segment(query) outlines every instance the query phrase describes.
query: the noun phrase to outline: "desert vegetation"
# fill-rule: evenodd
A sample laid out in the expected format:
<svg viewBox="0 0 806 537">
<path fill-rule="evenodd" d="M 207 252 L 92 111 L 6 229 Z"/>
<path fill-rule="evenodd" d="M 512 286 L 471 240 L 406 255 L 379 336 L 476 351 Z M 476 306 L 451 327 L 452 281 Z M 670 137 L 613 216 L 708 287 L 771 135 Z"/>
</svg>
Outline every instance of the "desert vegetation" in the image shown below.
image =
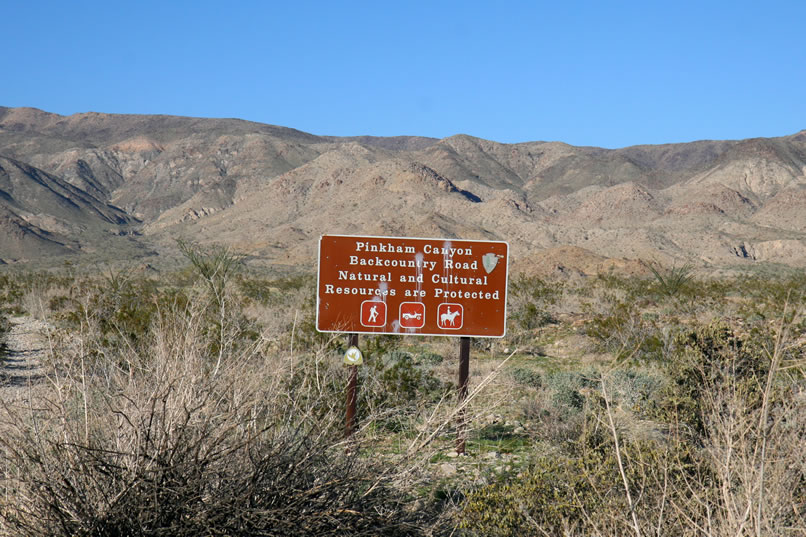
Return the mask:
<svg viewBox="0 0 806 537">
<path fill-rule="evenodd" d="M 458 404 L 455 395 L 458 344 L 450 338 L 360 337 L 366 363 L 359 370 L 358 431 L 344 439 L 346 335 L 319 334 L 314 328 L 315 278 L 305 274 L 281 277 L 247 268 L 228 250 L 183 243 L 185 269 L 159 273 L 140 268 L 0 272 L 0 339 L 10 329 L 8 318 L 24 314 L 48 321 L 46 378 L 31 387 L 0 387 L 0 535 L 230 535 L 759 536 L 806 535 L 806 400 L 803 274 L 706 278 L 689 266 L 653 266 L 650 277 L 603 276 L 552 280 L 517 275 L 510 281 L 508 334 L 504 339 L 472 341 L 470 394 L 463 408 L 470 429 L 465 457 L 454 453 Z"/>
</svg>

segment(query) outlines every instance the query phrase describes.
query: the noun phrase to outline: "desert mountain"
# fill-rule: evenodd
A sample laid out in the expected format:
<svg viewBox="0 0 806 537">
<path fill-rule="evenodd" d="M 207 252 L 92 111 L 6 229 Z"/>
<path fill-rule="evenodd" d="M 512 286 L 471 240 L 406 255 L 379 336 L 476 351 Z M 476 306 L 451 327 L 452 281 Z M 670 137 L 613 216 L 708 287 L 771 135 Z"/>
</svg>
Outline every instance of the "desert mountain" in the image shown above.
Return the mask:
<svg viewBox="0 0 806 537">
<path fill-rule="evenodd" d="M 534 265 L 571 267 L 582 272 L 609 267 L 633 267 L 630 260 L 687 261 L 706 267 L 747 266 L 764 261 L 803 267 L 806 257 L 806 131 L 778 138 L 641 146 L 612 150 L 550 142 L 503 144 L 461 134 L 440 140 L 420 137 L 317 136 L 292 129 L 240 120 L 87 113 L 63 116 L 28 108 L 0 108 L 0 225 L 0 259 L 25 259 L 92 250 L 104 236 L 126 235 L 135 227 L 139 247 L 169 251 L 177 237 L 229 244 L 257 260 L 284 265 L 313 267 L 318 236 L 324 233 L 431 236 L 509 240 L 515 260 Z M 538 264 L 541 254 L 552 261 Z"/>
<path fill-rule="evenodd" d="M 93 242 L 104 229 L 112 229 L 118 235 L 135 220 L 121 210 L 103 202 L 81 189 L 56 176 L 14 159 L 0 156 L 0 255 L 0 259 L 22 259 L 82 251 L 82 238 L 90 237 Z"/>
</svg>

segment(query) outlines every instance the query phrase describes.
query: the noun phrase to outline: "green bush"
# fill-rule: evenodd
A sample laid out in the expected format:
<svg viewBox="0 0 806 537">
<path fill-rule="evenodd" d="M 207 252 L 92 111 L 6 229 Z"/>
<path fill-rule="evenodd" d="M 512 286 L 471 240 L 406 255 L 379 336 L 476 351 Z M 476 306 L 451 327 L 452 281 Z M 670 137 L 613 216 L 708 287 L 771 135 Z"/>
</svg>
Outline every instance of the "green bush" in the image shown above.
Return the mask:
<svg viewBox="0 0 806 537">
<path fill-rule="evenodd" d="M 539 388 L 543 386 L 543 377 L 539 372 L 526 368 L 516 368 L 512 370 L 511 377 L 518 383 L 525 386 L 535 388 Z"/>
<path fill-rule="evenodd" d="M 549 391 L 551 400 L 554 405 L 562 408 L 568 411 L 577 412 L 582 410 L 585 402 L 585 397 L 582 392 L 586 388 L 595 387 L 595 382 L 585 375 L 579 372 L 559 372 L 549 375 L 546 381 L 546 387 Z"/>
<path fill-rule="evenodd" d="M 384 390 L 389 399 L 404 403 L 414 402 L 419 399 L 430 400 L 440 397 L 445 390 L 443 383 L 430 371 L 416 365 L 414 358 L 410 353 L 399 351 L 393 351 L 385 357 L 383 369 L 381 375 Z"/>
<path fill-rule="evenodd" d="M 414 354 L 398 350 L 387 350 L 387 338 L 367 338 L 361 344 L 364 365 L 358 366 L 358 398 L 356 402 L 357 418 L 360 424 L 370 420 L 389 430 L 400 430 L 412 414 L 424 405 L 432 404 L 444 396 L 452 394 L 452 384 L 443 382 L 427 366 L 417 365 Z M 294 373 L 289 383 L 289 391 L 296 400 L 304 401 L 311 397 L 319 398 L 318 407 L 324 412 L 335 409 L 344 414 L 346 407 L 346 388 L 350 369 L 342 365 L 343 352 L 347 349 L 336 343 L 336 350 L 325 349 L 318 353 L 303 353 L 295 364 Z"/>
<path fill-rule="evenodd" d="M 257 277 L 252 277 L 241 274 L 236 274 L 236 282 L 239 289 L 244 296 L 265 306 L 276 306 L 284 304 L 290 291 L 298 291 L 306 288 L 313 289 L 315 282 L 314 276 L 308 275 L 301 275 L 272 279 L 268 279 Z"/>
<path fill-rule="evenodd" d="M 643 317 L 635 304 L 618 301 L 608 313 L 594 315 L 585 328 L 585 333 L 596 341 L 600 350 L 614 354 L 617 360 L 630 358 L 633 362 L 646 361 L 659 361 L 664 357 L 666 338 L 657 320 L 649 316 Z"/>
<path fill-rule="evenodd" d="M 606 377 L 608 395 L 612 398 L 612 404 L 620 404 L 635 412 L 642 412 L 647 409 L 650 404 L 656 400 L 663 385 L 662 378 L 637 371 L 620 369 L 612 372 Z"/>
<path fill-rule="evenodd" d="M 668 423 L 685 423 L 696 437 L 702 438 L 707 432 L 702 411 L 704 392 L 712 386 L 729 384 L 749 402 L 751 408 L 760 405 L 761 394 L 769 368 L 769 359 L 765 354 L 763 343 L 771 349 L 772 342 L 757 331 L 754 338 L 747 340 L 738 337 L 724 324 L 714 323 L 682 333 L 676 339 L 677 353 L 674 361 L 669 364 L 669 380 L 653 413 L 656 418 Z"/>
<path fill-rule="evenodd" d="M 551 448 L 550 454 L 540 453 L 532 459 L 529 467 L 518 476 L 504 475 L 502 480 L 470 490 L 458 516 L 458 525 L 470 535 L 488 535 L 500 537 L 561 535 L 626 535 L 635 533 L 632 511 L 642 534 L 696 535 L 696 524 L 702 523 L 702 506 L 690 499 L 690 487 L 694 482 L 701 486 L 712 478 L 707 465 L 691 445 L 665 439 L 633 439 L 619 432 L 618 456 L 612 431 L 606 425 L 609 421 L 601 392 L 596 389 L 595 374 L 582 377 L 573 374 L 550 376 L 547 381 L 567 388 L 554 393 L 573 393 L 593 400 L 578 415 L 582 420 L 577 436 L 565 441 L 561 449 Z M 690 511 L 665 510 L 671 503 Z M 584 386 L 587 396 L 577 391 Z"/>
<path fill-rule="evenodd" d="M 443 382 L 427 367 L 417 364 L 413 355 L 404 351 L 394 350 L 385 354 L 379 359 L 370 360 L 370 368 L 362 368 L 362 387 L 359 400 L 359 410 L 370 416 L 386 429 L 400 431 L 404 429 L 411 415 L 423 405 L 432 404 L 443 397 L 452 395 L 452 384 Z"/>
<path fill-rule="evenodd" d="M 626 535 L 634 533 L 629 506 L 620 477 L 612 443 L 605 442 L 599 445 L 588 446 L 569 456 L 558 454 L 537 457 L 528 469 L 515 479 L 510 478 L 470 491 L 459 515 L 459 526 L 470 534 L 501 537 L 560 535 Z M 634 463 L 627 466 L 628 479 L 633 485 L 632 495 L 637 501 L 637 515 L 640 527 L 648 532 L 656 529 L 657 515 L 662 505 L 675 495 L 669 493 L 667 498 L 658 488 L 640 488 L 661 477 L 663 464 L 670 456 L 657 446 L 649 444 L 628 444 L 623 447 L 622 457 Z M 665 515 L 662 526 L 666 535 L 680 535 L 680 517 L 673 512 Z"/>
<path fill-rule="evenodd" d="M 11 275 L 7 274 L 0 274 L 0 312 L 21 312 L 21 307 L 22 297 L 25 293 L 25 289 L 19 280 Z"/>
<path fill-rule="evenodd" d="M 133 276 L 127 272 L 111 272 L 102 279 L 81 282 L 80 289 L 74 297 L 60 296 L 52 298 L 49 304 L 52 310 L 59 312 L 58 318 L 65 322 L 70 329 L 89 331 L 97 328 L 99 338 L 97 342 L 98 350 L 105 349 L 116 351 L 127 348 L 139 349 L 148 344 L 148 339 L 152 323 L 160 305 L 160 298 L 155 281 Z"/>
<path fill-rule="evenodd" d="M 557 285 L 550 285 L 540 278 L 521 275 L 509 284 L 509 302 L 508 307 L 510 320 L 517 329 L 529 331 L 556 322 L 554 318 L 548 310 L 548 306 L 555 303 L 558 296 L 561 292 L 561 288 Z"/>
<path fill-rule="evenodd" d="M 444 357 L 440 354 L 435 353 L 427 351 L 420 351 L 414 354 L 415 365 L 423 366 L 432 366 L 440 364 L 444 361 Z"/>
<path fill-rule="evenodd" d="M 11 329 L 10 323 L 5 313 L 0 310 L 0 364 L 2 359 L 7 353 L 6 338 Z"/>
</svg>

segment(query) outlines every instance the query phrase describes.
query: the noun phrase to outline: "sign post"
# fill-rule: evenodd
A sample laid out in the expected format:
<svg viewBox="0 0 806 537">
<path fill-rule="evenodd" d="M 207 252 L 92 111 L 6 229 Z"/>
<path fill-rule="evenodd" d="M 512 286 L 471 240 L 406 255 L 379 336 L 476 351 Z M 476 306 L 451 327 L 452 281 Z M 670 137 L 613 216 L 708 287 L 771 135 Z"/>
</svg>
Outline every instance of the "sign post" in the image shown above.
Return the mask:
<svg viewBox="0 0 806 537">
<path fill-rule="evenodd" d="M 461 337 L 460 342 L 459 365 L 458 402 L 461 407 L 467 396 L 468 388 L 469 368 L 470 346 L 470 337 Z M 467 430 L 466 417 L 464 409 L 460 408 L 458 415 L 456 451 L 459 455 L 465 454 Z"/>
<path fill-rule="evenodd" d="M 459 404 L 463 403 L 467 395 L 468 383 L 470 337 L 499 338 L 505 336 L 509 245 L 501 241 L 487 241 L 334 235 L 320 237 L 316 328 L 321 332 L 351 332 L 351 345 L 357 347 L 358 333 L 373 334 L 447 336 L 460 337 Z M 355 428 L 355 403 L 357 395 L 357 368 L 352 364 L 348 381 L 346 431 L 348 437 Z M 465 415 L 461 410 L 456 452 L 463 453 L 465 449 Z"/>
<path fill-rule="evenodd" d="M 353 433 L 355 429 L 357 394 L 357 389 L 358 365 L 349 365 L 350 370 L 346 398 L 346 409 L 345 432 L 345 436 L 349 438 Z M 358 347 L 358 339 L 359 337 L 357 333 L 351 334 L 349 343 L 350 349 Z"/>
</svg>

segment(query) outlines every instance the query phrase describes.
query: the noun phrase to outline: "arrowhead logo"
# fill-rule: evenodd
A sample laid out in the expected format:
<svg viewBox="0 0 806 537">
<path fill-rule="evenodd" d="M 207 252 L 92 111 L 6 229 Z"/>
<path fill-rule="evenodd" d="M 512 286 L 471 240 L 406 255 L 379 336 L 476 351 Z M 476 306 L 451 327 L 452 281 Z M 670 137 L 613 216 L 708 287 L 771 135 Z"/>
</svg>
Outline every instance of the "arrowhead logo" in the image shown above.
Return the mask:
<svg viewBox="0 0 806 537">
<path fill-rule="evenodd" d="M 497 265 L 500 256 L 493 253 L 488 253 L 482 256 L 482 264 L 485 270 L 489 274 L 494 270 Z"/>
<path fill-rule="evenodd" d="M 356 346 L 351 346 L 345 353 L 343 362 L 347 365 L 362 365 L 363 361 L 363 357 L 361 352 Z"/>
</svg>

